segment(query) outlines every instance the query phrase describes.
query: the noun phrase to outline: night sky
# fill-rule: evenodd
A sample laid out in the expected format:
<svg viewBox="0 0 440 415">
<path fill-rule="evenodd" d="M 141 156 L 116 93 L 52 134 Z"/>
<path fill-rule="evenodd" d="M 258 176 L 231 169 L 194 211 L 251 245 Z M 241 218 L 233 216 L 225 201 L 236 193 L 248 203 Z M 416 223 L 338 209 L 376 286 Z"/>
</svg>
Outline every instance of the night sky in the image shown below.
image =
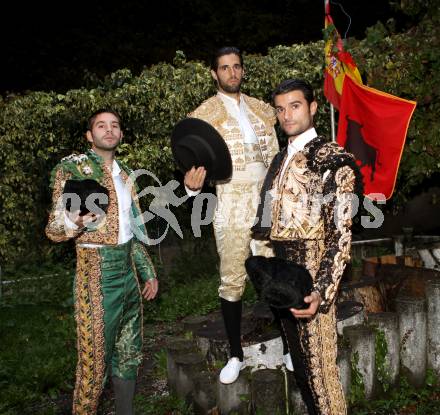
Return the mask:
<svg viewBox="0 0 440 415">
<path fill-rule="evenodd" d="M 321 39 L 324 16 L 324 0 L 224 0 L 220 2 L 201 0 L 161 0 L 157 2 L 126 0 L 115 6 L 109 2 L 80 0 L 53 4 L 39 1 L 27 4 L 18 0 L 8 5 L 8 11 L 2 11 L 1 37 L 3 74 L 0 78 L 0 93 L 21 92 L 28 90 L 54 90 L 61 92 L 87 84 L 87 79 L 95 77 L 101 78 L 119 68 L 129 68 L 137 75 L 143 68 L 162 61 L 171 62 L 177 49 L 183 50 L 188 58 L 207 61 L 213 49 L 227 44 L 234 45 L 249 53 L 266 53 L 268 47 L 280 44 L 287 45 Z M 384 23 L 395 14 L 386 0 L 371 0 L 367 2 L 340 0 L 345 10 L 352 18 L 351 27 L 347 35 L 360 39 L 364 37 L 366 27 L 373 25 L 379 20 Z M 348 19 L 342 12 L 339 6 L 334 3 L 332 7 L 332 16 L 342 36 L 348 27 Z"/>
</svg>

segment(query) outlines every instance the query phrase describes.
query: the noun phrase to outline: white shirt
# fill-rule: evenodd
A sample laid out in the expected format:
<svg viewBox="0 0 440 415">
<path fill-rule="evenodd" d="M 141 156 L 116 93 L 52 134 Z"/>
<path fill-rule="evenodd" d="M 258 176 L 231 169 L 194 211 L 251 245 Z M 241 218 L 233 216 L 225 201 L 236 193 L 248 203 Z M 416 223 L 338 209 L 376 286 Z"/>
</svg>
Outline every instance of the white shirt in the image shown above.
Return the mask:
<svg viewBox="0 0 440 415">
<path fill-rule="evenodd" d="M 112 177 L 117 197 L 118 205 L 119 221 L 119 225 L 118 244 L 122 244 L 129 241 L 133 237 L 133 233 L 131 229 L 130 222 L 130 211 L 132 203 L 132 198 L 128 188 L 122 178 L 120 174 L 121 170 L 119 166 L 115 160 L 113 160 L 112 169 Z"/>
<path fill-rule="evenodd" d="M 128 242 L 133 236 L 130 224 L 130 212 L 132 201 L 131 195 L 120 174 L 121 170 L 119 166 L 115 160 L 113 160 L 112 169 L 112 178 L 116 193 L 118 205 L 118 216 L 119 223 L 118 244 L 122 244 Z M 65 213 L 65 222 L 66 226 L 72 229 L 76 229 L 79 227 L 69 219 Z M 96 248 L 104 245 L 95 244 L 83 243 L 78 246 L 85 247 Z"/>
<path fill-rule="evenodd" d="M 238 120 L 240 130 L 243 136 L 243 140 L 245 144 L 258 144 L 258 139 L 248 117 L 248 107 L 241 94 L 239 96 L 239 101 L 221 92 L 218 92 L 218 96 L 222 101 L 225 106 L 228 113 L 233 117 Z"/>
</svg>

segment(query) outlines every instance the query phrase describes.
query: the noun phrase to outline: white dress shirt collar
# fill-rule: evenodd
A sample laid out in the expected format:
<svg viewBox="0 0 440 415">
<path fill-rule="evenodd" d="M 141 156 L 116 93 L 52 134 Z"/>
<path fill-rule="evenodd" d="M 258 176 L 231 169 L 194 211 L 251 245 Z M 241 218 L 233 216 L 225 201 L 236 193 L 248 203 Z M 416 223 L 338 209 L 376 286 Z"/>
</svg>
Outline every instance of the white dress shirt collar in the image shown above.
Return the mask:
<svg viewBox="0 0 440 415">
<path fill-rule="evenodd" d="M 308 130 L 302 133 L 298 136 L 291 142 L 287 145 L 287 156 L 282 167 L 280 177 L 279 175 L 279 180 L 281 180 L 291 160 L 296 153 L 303 150 L 306 145 L 315 138 L 317 137 L 316 129 L 312 127 Z"/>
<path fill-rule="evenodd" d="M 119 175 L 121 171 L 121 170 L 116 160 L 113 160 L 112 167 L 112 176 L 114 177 Z"/>
<path fill-rule="evenodd" d="M 298 136 L 291 142 L 289 142 L 287 149 L 288 155 L 292 155 L 299 151 L 302 151 L 307 144 L 311 141 L 318 136 L 315 129 L 313 127 L 308 130 L 302 133 Z"/>
<path fill-rule="evenodd" d="M 238 106 L 242 100 L 242 96 L 239 92 L 239 97 L 238 101 L 235 97 L 232 97 L 222 92 L 218 91 L 217 94 L 220 98 L 224 100 L 226 99 L 228 102 L 233 103 Z"/>
</svg>

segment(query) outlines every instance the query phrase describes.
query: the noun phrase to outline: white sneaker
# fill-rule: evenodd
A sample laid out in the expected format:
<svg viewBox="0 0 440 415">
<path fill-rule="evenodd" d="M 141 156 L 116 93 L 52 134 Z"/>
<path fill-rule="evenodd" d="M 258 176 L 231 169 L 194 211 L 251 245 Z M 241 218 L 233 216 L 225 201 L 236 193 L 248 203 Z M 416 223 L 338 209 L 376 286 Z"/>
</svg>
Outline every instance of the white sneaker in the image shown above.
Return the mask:
<svg viewBox="0 0 440 415">
<path fill-rule="evenodd" d="M 241 362 L 237 357 L 233 357 L 228 360 L 228 362 L 225 367 L 221 370 L 219 378 L 220 382 L 224 384 L 230 384 L 234 382 L 238 377 L 239 373 L 243 366 L 243 362 Z"/>
<path fill-rule="evenodd" d="M 283 355 L 283 363 L 284 363 L 287 370 L 293 372 L 294 370 L 292 360 L 290 354 L 291 353 L 288 353 Z"/>
</svg>

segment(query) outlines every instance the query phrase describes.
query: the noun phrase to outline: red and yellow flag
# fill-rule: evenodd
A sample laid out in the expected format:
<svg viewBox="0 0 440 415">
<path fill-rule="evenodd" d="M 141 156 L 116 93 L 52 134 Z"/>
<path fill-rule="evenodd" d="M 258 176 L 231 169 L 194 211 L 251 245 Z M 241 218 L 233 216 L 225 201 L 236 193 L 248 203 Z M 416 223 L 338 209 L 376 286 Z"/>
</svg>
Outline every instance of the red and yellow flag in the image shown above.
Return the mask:
<svg viewBox="0 0 440 415">
<path fill-rule="evenodd" d="M 325 0 L 325 28 L 324 32 L 325 44 L 325 62 L 324 87 L 324 94 L 330 103 L 337 109 L 339 109 L 345 75 L 349 74 L 357 83 L 362 84 L 362 79 L 354 61 L 350 53 L 345 51 L 343 46 L 343 42 L 336 28 L 330 15 L 330 7 L 329 0 Z"/>
<path fill-rule="evenodd" d="M 393 192 L 409 123 L 416 106 L 416 102 L 403 99 L 354 82 L 349 76 L 345 76 L 339 116 L 337 140 L 338 144 L 354 155 L 359 166 L 364 180 L 364 194 L 371 199 L 380 199 L 375 194 L 383 194 L 386 199 L 390 198 Z"/>
</svg>

